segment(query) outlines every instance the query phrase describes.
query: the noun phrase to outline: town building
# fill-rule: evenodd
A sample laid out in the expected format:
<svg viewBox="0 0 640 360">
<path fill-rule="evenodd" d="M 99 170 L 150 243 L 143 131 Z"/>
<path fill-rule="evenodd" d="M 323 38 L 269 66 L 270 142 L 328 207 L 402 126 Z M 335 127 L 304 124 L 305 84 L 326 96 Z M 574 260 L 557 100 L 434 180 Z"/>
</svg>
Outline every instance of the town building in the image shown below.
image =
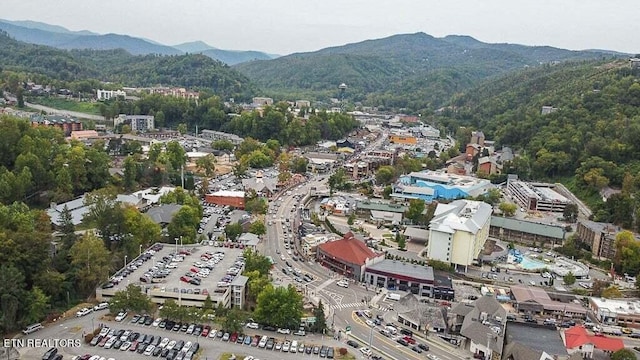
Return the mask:
<svg viewBox="0 0 640 360">
<path fill-rule="evenodd" d="M 479 358 L 484 359 L 500 360 L 503 351 L 506 316 L 506 311 L 493 295 L 485 295 L 478 298 L 473 304 L 465 303 L 459 303 L 450 311 L 455 315 L 453 328 L 458 331 L 465 340 L 461 347 L 468 350 Z"/>
<path fill-rule="evenodd" d="M 571 202 L 565 197 L 552 189 L 556 186 L 552 184 L 536 183 L 529 183 L 513 179 L 508 179 L 507 184 L 506 193 L 512 197 L 514 201 L 527 211 L 556 212 L 563 212 L 566 206 Z"/>
<path fill-rule="evenodd" d="M 117 127 L 118 125 L 125 124 L 130 126 L 132 131 L 139 132 L 144 132 L 155 129 L 154 120 L 154 115 L 129 115 L 121 114 L 114 118 L 114 127 Z"/>
<path fill-rule="evenodd" d="M 51 203 L 49 208 L 46 211 L 52 223 L 57 226 L 63 225 L 61 216 L 65 209 L 65 207 L 71 216 L 71 222 L 75 225 L 82 223 L 84 217 L 91 209 L 91 205 L 85 205 L 85 198 L 86 194 L 84 194 L 77 198 L 61 204 Z M 134 206 L 139 209 L 143 209 L 147 206 L 147 202 L 143 199 L 133 195 L 119 194 L 116 197 L 115 201 L 127 205 Z"/>
<path fill-rule="evenodd" d="M 461 198 L 474 197 L 484 194 L 494 187 L 489 180 L 466 176 L 450 174 L 440 171 L 425 171 L 423 172 L 413 172 L 401 178 L 399 182 L 394 186 L 391 196 L 395 198 L 412 199 L 418 198 L 429 202 L 440 199 L 447 200 L 452 200 Z"/>
<path fill-rule="evenodd" d="M 308 258 L 316 258 L 317 254 L 317 247 L 320 245 L 333 240 L 337 240 L 332 236 L 333 234 L 323 234 L 308 234 L 301 238 L 301 247 L 303 255 Z"/>
<path fill-rule="evenodd" d="M 532 246 L 535 244 L 542 246 L 541 244 L 546 244 L 550 246 L 557 244 L 562 244 L 565 238 L 566 231 L 563 226 L 545 224 L 499 216 L 492 216 L 490 226 L 490 236 L 507 242 L 512 241 L 526 244 Z"/>
<path fill-rule="evenodd" d="M 310 101 L 306 100 L 297 100 L 295 103 L 295 107 L 299 109 L 304 108 L 310 108 L 311 106 L 311 105 Z"/>
<path fill-rule="evenodd" d="M 154 222 L 164 227 L 168 226 L 171 222 L 176 213 L 182 208 L 182 205 L 176 204 L 165 204 L 149 209 L 146 213 Z"/>
<path fill-rule="evenodd" d="M 210 204 L 214 204 L 224 206 L 230 206 L 239 209 L 244 209 L 245 205 L 245 191 L 234 191 L 224 190 L 215 192 L 205 195 L 205 202 Z"/>
<path fill-rule="evenodd" d="M 317 246 L 317 252 L 316 256 L 318 263 L 332 271 L 343 275 L 348 278 L 354 279 L 359 282 L 363 280 L 366 267 L 374 264 L 385 259 L 383 253 L 377 253 L 371 249 L 362 241 L 356 239 L 352 232 L 348 232 L 342 239 L 324 243 Z"/>
<path fill-rule="evenodd" d="M 242 179 L 242 184 L 245 191 L 254 190 L 258 196 L 262 196 L 270 198 L 272 196 L 277 192 L 278 185 L 278 181 L 277 177 L 265 177 L 262 171 L 258 171 L 255 177 L 250 178 L 246 179 Z"/>
<path fill-rule="evenodd" d="M 442 307 L 438 304 L 434 302 L 426 302 L 412 294 L 408 293 L 400 298 L 394 308 L 397 314 L 397 319 L 399 323 L 410 328 L 415 331 L 422 332 L 428 329 L 442 334 L 448 330 L 448 321 L 446 312 L 442 311 Z"/>
<path fill-rule="evenodd" d="M 560 333 L 563 339 L 568 353 L 571 354 L 577 353 L 584 359 L 594 359 L 594 350 L 598 350 L 610 354 L 625 347 L 624 342 L 618 338 L 612 338 L 598 335 L 598 336 L 589 334 L 583 326 L 577 325 L 563 331 Z"/>
<path fill-rule="evenodd" d="M 199 136 L 205 139 L 213 141 L 218 140 L 227 140 L 236 145 L 240 144 L 244 139 L 234 134 L 217 131 L 205 129 L 206 130 L 201 130 Z"/>
<path fill-rule="evenodd" d="M 33 127 L 42 126 L 54 127 L 59 129 L 63 132 L 65 137 L 69 137 L 74 131 L 79 131 L 83 130 L 83 126 L 82 122 L 75 118 L 68 117 L 64 116 L 50 115 L 45 115 L 33 114 L 30 118 L 31 124 Z"/>
<path fill-rule="evenodd" d="M 582 245 L 585 248 L 589 249 L 594 257 L 602 259 L 602 258 L 612 260 L 614 259 L 616 252 L 615 242 L 617 233 L 621 230 L 614 225 L 609 223 L 596 222 L 582 219 L 577 222 L 576 237 L 576 241 Z"/>
<path fill-rule="evenodd" d="M 231 285 L 231 306 L 239 309 L 243 309 L 246 302 L 246 295 L 247 297 L 246 290 L 248 281 L 248 277 L 241 275 L 237 275 L 233 280 L 230 285 Z"/>
<path fill-rule="evenodd" d="M 512 296 L 514 300 L 514 307 L 519 313 L 528 314 L 533 314 L 546 315 L 554 317 L 585 318 L 587 309 L 567 298 L 567 302 L 552 299 L 545 290 L 538 287 L 532 286 L 517 285 L 510 288 Z"/>
<path fill-rule="evenodd" d="M 412 145 L 416 145 L 417 143 L 417 138 L 414 136 L 408 133 L 393 133 L 389 135 L 389 142 L 393 144 Z"/>
<path fill-rule="evenodd" d="M 407 207 L 401 204 L 397 204 L 381 201 L 366 200 L 362 201 L 358 201 L 356 204 L 356 214 L 363 216 L 371 216 L 373 211 L 389 212 L 403 214 L 407 211 Z"/>
<path fill-rule="evenodd" d="M 122 90 L 108 90 L 98 89 L 96 92 L 96 99 L 100 101 L 104 101 L 119 97 L 124 98 L 126 97 L 126 92 Z"/>
<path fill-rule="evenodd" d="M 640 300 L 625 299 L 623 300 L 610 299 L 595 297 L 589 297 L 589 307 L 600 323 L 607 325 L 617 325 L 632 328 L 640 329 Z"/>
<path fill-rule="evenodd" d="M 252 105 L 256 107 L 262 106 L 266 106 L 273 105 L 273 100 L 272 98 L 264 97 L 253 97 L 252 101 Z"/>
<path fill-rule="evenodd" d="M 457 266 L 460 265 L 466 267 L 472 264 L 479 256 L 489 235 L 489 231 L 492 209 L 490 205 L 484 202 L 465 200 L 457 200 L 447 204 L 438 204 L 433 218 L 430 223 L 429 236 L 429 242 L 427 248 L 427 257 Z"/>
<path fill-rule="evenodd" d="M 165 96 L 171 96 L 191 100 L 199 100 L 199 93 L 195 91 L 191 91 L 184 88 L 155 87 L 147 89 L 150 94 L 159 94 Z"/>
<path fill-rule="evenodd" d="M 431 267 L 407 263 L 394 260 L 386 259 L 366 267 L 365 274 L 365 284 L 379 288 L 385 288 L 391 290 L 396 290 L 407 291 L 420 297 L 433 297 L 433 290 L 435 282 L 433 269 Z"/>
<path fill-rule="evenodd" d="M 503 353 L 502 360 L 569 360 L 570 357 L 566 349 L 561 335 L 554 327 L 542 326 L 533 326 L 529 324 L 515 321 L 508 321 L 506 325 Z M 580 355 L 571 359 L 581 360 Z"/>
</svg>

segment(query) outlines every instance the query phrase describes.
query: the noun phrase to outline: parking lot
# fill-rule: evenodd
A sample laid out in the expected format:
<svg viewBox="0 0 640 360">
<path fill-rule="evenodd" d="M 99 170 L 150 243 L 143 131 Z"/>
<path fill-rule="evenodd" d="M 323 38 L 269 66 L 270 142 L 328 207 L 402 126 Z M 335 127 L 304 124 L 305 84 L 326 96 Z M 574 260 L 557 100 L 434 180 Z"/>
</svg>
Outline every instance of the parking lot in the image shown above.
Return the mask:
<svg viewBox="0 0 640 360">
<path fill-rule="evenodd" d="M 140 257 L 134 260 L 112 277 L 113 282 L 118 282 L 108 290 L 102 289 L 102 293 L 106 296 L 123 289 L 129 284 L 140 284 L 144 292 L 151 294 L 162 293 L 210 294 L 220 287 L 224 287 L 223 282 L 228 284 L 244 269 L 244 263 L 242 257 L 242 249 L 236 248 L 219 247 L 211 245 L 195 245 L 185 246 L 165 244 L 162 246 L 156 245 L 155 250 L 149 249 Z"/>
<path fill-rule="evenodd" d="M 180 326 L 181 330 L 163 329 L 159 320 L 150 325 L 144 325 L 136 322 L 132 322 L 133 316 L 129 316 L 122 323 L 110 322 L 106 323 L 102 331 L 102 336 L 98 335 L 91 344 L 83 344 L 82 349 L 74 349 L 79 358 L 89 359 L 88 355 L 96 355 L 100 357 L 118 359 L 132 359 L 144 356 L 164 358 L 171 360 L 180 359 L 190 359 L 197 355 L 201 358 L 217 358 L 223 351 L 238 354 L 252 355 L 256 358 L 265 359 L 292 359 L 304 357 L 331 358 L 329 348 L 335 353 L 334 347 L 324 346 L 318 343 L 307 342 L 305 337 L 279 334 L 269 331 L 252 330 L 245 327 L 245 333 L 237 333 L 231 334 L 207 327 L 208 331 L 192 332 L 193 326 Z M 296 349 L 295 353 L 292 347 L 295 343 Z"/>
</svg>

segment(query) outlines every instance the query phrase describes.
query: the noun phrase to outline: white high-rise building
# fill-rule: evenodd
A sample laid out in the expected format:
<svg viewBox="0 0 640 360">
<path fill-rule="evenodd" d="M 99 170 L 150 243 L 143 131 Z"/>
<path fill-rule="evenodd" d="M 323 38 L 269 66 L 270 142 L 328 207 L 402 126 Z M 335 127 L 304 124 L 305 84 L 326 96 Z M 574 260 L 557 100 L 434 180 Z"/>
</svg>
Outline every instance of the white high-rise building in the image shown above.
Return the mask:
<svg viewBox="0 0 640 360">
<path fill-rule="evenodd" d="M 483 202 L 466 200 L 456 200 L 449 204 L 438 204 L 433 218 L 430 223 L 429 240 L 427 247 L 427 255 L 429 259 L 439 260 L 449 264 L 465 266 L 465 272 L 467 266 L 472 264 L 473 260 L 477 259 L 484 246 L 489 234 L 489 230 L 492 211 L 492 207 L 488 204 Z"/>
</svg>

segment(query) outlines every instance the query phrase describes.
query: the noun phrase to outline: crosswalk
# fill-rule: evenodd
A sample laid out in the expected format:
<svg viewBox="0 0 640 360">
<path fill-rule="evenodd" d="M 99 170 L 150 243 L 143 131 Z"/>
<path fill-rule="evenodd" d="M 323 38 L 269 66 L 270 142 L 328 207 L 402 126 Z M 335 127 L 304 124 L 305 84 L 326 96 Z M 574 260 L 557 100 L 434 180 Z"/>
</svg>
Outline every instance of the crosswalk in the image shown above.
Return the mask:
<svg viewBox="0 0 640 360">
<path fill-rule="evenodd" d="M 361 302 L 357 302 L 355 303 L 340 304 L 334 305 L 329 305 L 328 307 L 331 309 L 335 310 L 351 308 L 364 307 L 366 306 Z"/>
<path fill-rule="evenodd" d="M 329 305 L 328 308 L 331 309 L 335 310 L 353 308 L 370 309 L 370 308 L 361 302 L 356 302 L 354 303 L 350 303 L 333 305 Z M 382 305 L 375 308 L 379 310 L 383 312 L 394 310 L 390 307 L 386 306 Z"/>
</svg>

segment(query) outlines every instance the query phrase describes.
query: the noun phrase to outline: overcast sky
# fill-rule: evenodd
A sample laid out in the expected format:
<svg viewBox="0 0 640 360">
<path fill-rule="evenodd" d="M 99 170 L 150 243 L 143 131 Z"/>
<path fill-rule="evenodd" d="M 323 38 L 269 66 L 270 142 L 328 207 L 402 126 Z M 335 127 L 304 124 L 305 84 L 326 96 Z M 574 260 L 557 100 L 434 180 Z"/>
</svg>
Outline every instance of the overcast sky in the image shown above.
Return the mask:
<svg viewBox="0 0 640 360">
<path fill-rule="evenodd" d="M 33 20 L 66 27 L 71 30 L 88 30 L 99 33 L 116 33 L 145 38 L 170 45 L 191 41 L 201 40 L 216 48 L 236 50 L 256 50 L 283 55 L 295 52 L 314 51 L 322 48 L 389 36 L 393 34 L 423 32 L 438 37 L 454 34 L 472 36 L 481 41 L 495 43 L 515 43 L 529 45 L 547 45 L 570 49 L 604 49 L 640 54 L 640 6 L 636 0 L 342 0 L 145 0 L 2 0 L 0 18 L 11 20 Z"/>
</svg>

